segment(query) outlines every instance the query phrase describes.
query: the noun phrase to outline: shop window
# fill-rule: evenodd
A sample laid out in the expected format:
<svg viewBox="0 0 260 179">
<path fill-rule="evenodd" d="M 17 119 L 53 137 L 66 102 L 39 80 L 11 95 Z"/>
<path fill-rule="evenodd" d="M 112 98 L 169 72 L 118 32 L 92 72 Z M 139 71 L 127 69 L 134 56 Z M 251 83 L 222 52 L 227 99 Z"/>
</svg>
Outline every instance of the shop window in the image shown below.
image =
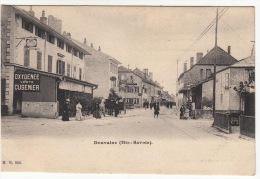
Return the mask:
<svg viewBox="0 0 260 179">
<path fill-rule="evenodd" d="M 63 75 L 65 75 L 65 62 L 61 60 L 57 60 L 57 73 Z"/>
<path fill-rule="evenodd" d="M 82 70 L 83 69 L 79 68 L 79 80 L 82 80 Z"/>
<path fill-rule="evenodd" d="M 29 22 L 24 19 L 22 19 L 22 28 L 32 33 L 33 33 L 33 24 Z"/>
<path fill-rule="evenodd" d="M 67 64 L 67 76 L 70 77 L 70 75 L 71 65 L 69 64 Z"/>
<path fill-rule="evenodd" d="M 35 35 L 43 39 L 45 39 L 45 31 L 41 29 L 36 26 L 35 29 Z"/>
<path fill-rule="evenodd" d="M 58 48 L 64 49 L 64 42 L 58 39 L 57 40 L 57 47 L 60 47 Z"/>
<path fill-rule="evenodd" d="M 47 37 L 47 41 L 53 44 L 55 44 L 55 37 L 52 35 L 48 34 Z"/>
<path fill-rule="evenodd" d="M 48 72 L 52 72 L 52 56 L 48 55 Z"/>
<path fill-rule="evenodd" d="M 30 50 L 28 48 L 24 48 L 24 66 L 29 67 L 30 65 Z"/>
<path fill-rule="evenodd" d="M 40 70 L 42 69 L 42 52 L 37 51 L 37 69 Z"/>
</svg>

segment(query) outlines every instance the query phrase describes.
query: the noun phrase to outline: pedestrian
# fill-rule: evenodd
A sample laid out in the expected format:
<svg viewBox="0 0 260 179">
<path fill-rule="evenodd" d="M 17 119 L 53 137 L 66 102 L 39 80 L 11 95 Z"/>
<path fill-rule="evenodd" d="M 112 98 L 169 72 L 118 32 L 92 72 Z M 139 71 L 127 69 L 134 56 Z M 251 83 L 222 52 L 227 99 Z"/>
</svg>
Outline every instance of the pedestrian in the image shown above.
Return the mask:
<svg viewBox="0 0 260 179">
<path fill-rule="evenodd" d="M 101 117 L 100 112 L 100 108 L 98 100 L 95 100 L 94 105 L 93 117 L 97 119 L 100 119 Z"/>
<path fill-rule="evenodd" d="M 170 102 L 170 107 L 172 110 L 173 103 L 174 102 Z"/>
<path fill-rule="evenodd" d="M 100 104 L 100 111 L 104 116 L 105 118 L 105 100 L 103 97 Z"/>
<path fill-rule="evenodd" d="M 146 102 L 143 103 L 143 109 L 144 107 L 146 111 Z"/>
<path fill-rule="evenodd" d="M 195 104 L 196 103 L 192 102 L 191 107 L 191 118 L 194 119 L 195 119 Z"/>
<path fill-rule="evenodd" d="M 119 100 L 117 99 L 115 103 L 115 117 L 117 117 L 119 113 Z"/>
<path fill-rule="evenodd" d="M 67 99 L 66 98 L 65 103 L 63 108 L 63 112 L 62 121 L 69 121 L 70 107 L 70 101 L 71 100 Z"/>
<path fill-rule="evenodd" d="M 80 102 L 80 100 L 79 100 L 76 106 L 76 119 L 77 121 L 81 121 L 82 119 L 82 112 L 81 109 L 82 111 L 82 106 Z"/>
<path fill-rule="evenodd" d="M 180 118 L 181 120 L 184 119 L 185 108 L 183 104 L 180 109 Z"/>
<path fill-rule="evenodd" d="M 159 112 L 160 110 L 159 103 L 155 103 L 154 106 L 154 119 L 156 115 L 158 119 Z"/>
<path fill-rule="evenodd" d="M 185 109 L 184 118 L 186 120 L 190 118 L 189 115 L 190 117 L 190 110 L 188 105 Z"/>
<path fill-rule="evenodd" d="M 151 111 L 153 107 L 153 103 L 151 101 L 150 105 L 150 109 Z"/>
</svg>

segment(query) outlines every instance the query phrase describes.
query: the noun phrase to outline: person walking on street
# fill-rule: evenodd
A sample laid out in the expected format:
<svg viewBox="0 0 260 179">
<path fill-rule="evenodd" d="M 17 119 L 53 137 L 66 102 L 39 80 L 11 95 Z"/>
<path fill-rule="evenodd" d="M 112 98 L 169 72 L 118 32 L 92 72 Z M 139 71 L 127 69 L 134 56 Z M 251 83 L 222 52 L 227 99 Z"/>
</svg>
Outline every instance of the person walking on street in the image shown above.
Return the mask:
<svg viewBox="0 0 260 179">
<path fill-rule="evenodd" d="M 153 103 L 151 101 L 150 105 L 150 109 L 151 111 L 153 107 Z"/>
<path fill-rule="evenodd" d="M 70 107 L 70 102 L 69 104 L 70 100 L 68 99 L 66 99 L 65 102 L 63 109 L 63 112 L 62 121 L 69 121 Z"/>
<path fill-rule="evenodd" d="M 93 117 L 97 119 L 100 119 L 101 117 L 100 112 L 100 108 L 98 100 L 95 100 L 94 105 Z"/>
<path fill-rule="evenodd" d="M 180 109 L 180 118 L 181 120 L 184 119 L 185 108 L 183 104 Z"/>
<path fill-rule="evenodd" d="M 159 112 L 160 110 L 159 103 L 158 102 L 154 104 L 154 119 L 156 115 L 158 119 Z"/>
<path fill-rule="evenodd" d="M 119 100 L 116 100 L 115 105 L 115 117 L 117 117 L 119 113 Z"/>
<path fill-rule="evenodd" d="M 81 121 L 82 119 L 82 113 L 81 109 L 82 111 L 82 106 L 80 102 L 79 100 L 76 106 L 76 119 L 77 121 Z"/>
<path fill-rule="evenodd" d="M 100 111 L 104 116 L 105 118 L 105 101 L 103 97 L 100 104 Z"/>
</svg>

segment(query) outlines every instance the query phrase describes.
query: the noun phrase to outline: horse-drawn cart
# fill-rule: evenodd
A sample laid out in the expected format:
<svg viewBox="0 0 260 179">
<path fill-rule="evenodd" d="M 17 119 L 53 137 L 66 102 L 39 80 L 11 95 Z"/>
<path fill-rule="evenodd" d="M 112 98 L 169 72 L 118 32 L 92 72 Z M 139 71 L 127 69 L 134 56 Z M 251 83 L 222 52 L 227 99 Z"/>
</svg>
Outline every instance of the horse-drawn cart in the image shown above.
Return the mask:
<svg viewBox="0 0 260 179">
<path fill-rule="evenodd" d="M 109 115 L 111 115 L 115 114 L 116 109 L 117 111 L 118 109 L 120 114 L 123 110 L 126 115 L 126 108 L 124 102 L 119 102 L 118 100 L 118 104 L 116 100 L 112 99 L 106 99 L 105 102 L 105 107 L 108 114 Z"/>
</svg>

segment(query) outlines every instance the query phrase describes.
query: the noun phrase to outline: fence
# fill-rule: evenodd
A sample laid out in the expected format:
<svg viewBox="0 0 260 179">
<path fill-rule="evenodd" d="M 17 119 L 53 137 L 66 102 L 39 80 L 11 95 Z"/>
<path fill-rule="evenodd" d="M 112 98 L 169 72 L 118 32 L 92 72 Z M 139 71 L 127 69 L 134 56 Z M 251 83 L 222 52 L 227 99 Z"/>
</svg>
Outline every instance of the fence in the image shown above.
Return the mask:
<svg viewBox="0 0 260 179">
<path fill-rule="evenodd" d="M 216 112 L 214 116 L 214 127 L 216 127 L 221 130 L 227 133 L 231 133 L 231 116 L 230 114 L 220 113 Z"/>
<path fill-rule="evenodd" d="M 255 138 L 255 117 L 253 116 L 248 116 L 240 115 L 240 119 L 239 117 L 240 123 L 240 135 L 242 135 L 250 137 Z"/>
</svg>

